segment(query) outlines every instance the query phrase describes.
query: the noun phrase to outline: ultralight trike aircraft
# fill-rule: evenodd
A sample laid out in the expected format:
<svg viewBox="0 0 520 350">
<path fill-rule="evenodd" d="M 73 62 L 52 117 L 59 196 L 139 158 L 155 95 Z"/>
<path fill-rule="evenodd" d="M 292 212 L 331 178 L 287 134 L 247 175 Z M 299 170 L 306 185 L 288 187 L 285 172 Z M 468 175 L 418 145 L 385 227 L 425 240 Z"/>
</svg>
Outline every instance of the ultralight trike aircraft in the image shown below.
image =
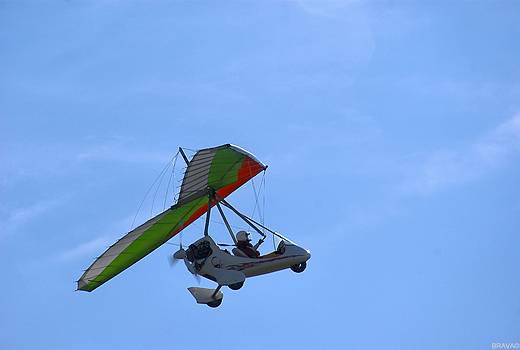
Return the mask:
<svg viewBox="0 0 520 350">
<path fill-rule="evenodd" d="M 77 289 L 90 292 L 132 265 L 168 241 L 201 216 L 206 214 L 204 236 L 192 244 L 185 250 L 180 243 L 180 248 L 173 256 L 174 261 L 183 260 L 189 271 L 194 275 L 204 277 L 217 283 L 217 288 L 211 289 L 196 287 L 188 288 L 198 303 L 216 307 L 220 305 L 223 297 L 222 285 L 237 291 L 242 287 L 246 278 L 289 268 L 298 273 L 305 270 L 310 253 L 283 236 L 238 211 L 225 200 L 227 196 L 261 172 L 268 168 L 252 154 L 236 146 L 228 144 L 217 147 L 199 150 L 190 161 L 180 147 L 179 152 L 187 164 L 177 202 L 168 209 L 132 230 L 105 251 L 85 272 L 79 280 Z M 210 214 L 213 206 L 217 208 L 233 241 L 231 253 L 226 249 L 221 249 L 225 244 L 217 244 L 209 234 Z M 222 206 L 228 208 L 262 237 L 254 247 L 249 242 L 249 232 L 240 231 L 235 235 L 224 213 Z M 266 232 L 278 238 L 279 242 L 275 250 L 267 255 L 259 256 L 256 250 L 266 237 Z"/>
</svg>

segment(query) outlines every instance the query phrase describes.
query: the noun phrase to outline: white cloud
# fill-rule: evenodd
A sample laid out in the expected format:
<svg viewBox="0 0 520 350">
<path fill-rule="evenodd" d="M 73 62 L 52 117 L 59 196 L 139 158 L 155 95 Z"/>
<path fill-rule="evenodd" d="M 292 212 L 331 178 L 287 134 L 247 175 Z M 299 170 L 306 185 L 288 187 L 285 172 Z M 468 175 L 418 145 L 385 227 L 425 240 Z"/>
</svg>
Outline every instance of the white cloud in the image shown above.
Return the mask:
<svg viewBox="0 0 520 350">
<path fill-rule="evenodd" d="M 298 1 L 297 4 L 306 12 L 312 15 L 325 18 L 334 19 L 351 19 L 351 18 L 359 20 L 360 12 L 364 9 L 363 2 L 359 1 L 354 1 Z"/>
<path fill-rule="evenodd" d="M 91 147 L 75 155 L 75 159 L 78 161 L 98 160 L 105 161 L 116 161 L 142 163 L 165 163 L 175 155 L 168 152 L 168 154 L 155 152 L 138 151 L 130 150 L 119 145 L 106 144 L 104 145 Z"/>
<path fill-rule="evenodd" d="M 15 210 L 11 213 L 10 222 L 23 222 L 33 218 L 50 209 L 58 204 L 58 200 L 50 200 L 48 201 L 39 202 L 27 208 L 23 208 Z"/>
<path fill-rule="evenodd" d="M 85 163 L 102 161 L 119 162 L 166 164 L 176 153 L 137 150 L 128 145 L 130 141 L 118 136 L 113 136 L 108 139 L 104 138 L 99 140 L 95 137 L 88 138 L 86 144 L 69 143 L 50 144 L 13 143 L 5 146 L 2 152 L 6 155 L 2 158 L 3 163 L 0 169 L 0 185 L 9 187 L 21 180 L 46 177 L 54 178 L 70 174 L 75 171 L 83 171 Z"/>
<path fill-rule="evenodd" d="M 120 238 L 124 236 L 130 229 L 133 216 L 129 216 L 123 219 L 115 221 L 105 230 L 103 230 L 97 238 L 91 238 L 86 242 L 80 243 L 74 247 L 69 249 L 54 256 L 51 260 L 56 261 L 68 261 L 87 256 L 94 257 L 100 256 L 107 248 L 113 244 Z"/>
<path fill-rule="evenodd" d="M 8 218 L 0 223 L 0 237 L 4 236 L 13 232 L 21 226 L 27 222 L 51 210 L 62 203 L 68 199 L 68 197 L 59 198 L 43 201 L 38 202 L 28 207 L 20 208 L 12 210 L 11 212 L 7 214 Z"/>
<path fill-rule="evenodd" d="M 520 150 L 520 113 L 490 132 L 472 145 L 465 149 L 446 151 L 438 151 L 430 155 L 401 185 L 401 190 L 407 193 L 427 194 L 453 185 L 463 183 L 477 179 L 500 167 L 505 166 Z"/>
<path fill-rule="evenodd" d="M 469 103 L 482 100 L 487 101 L 511 100 L 516 98 L 520 92 L 520 87 L 516 84 L 502 84 L 486 81 L 471 81 L 458 80 L 451 78 L 442 78 L 434 79 L 420 75 L 411 75 L 401 78 L 398 82 L 399 87 L 411 92 L 420 94 L 427 97 L 436 97 L 447 98 L 462 102 Z"/>
<path fill-rule="evenodd" d="M 74 248 L 64 252 L 58 256 L 58 259 L 62 261 L 66 261 L 85 256 L 89 255 L 93 256 L 97 254 L 98 256 L 106 250 L 110 245 L 114 243 L 113 237 L 103 236 L 90 241 L 85 243 L 83 243 Z"/>
</svg>

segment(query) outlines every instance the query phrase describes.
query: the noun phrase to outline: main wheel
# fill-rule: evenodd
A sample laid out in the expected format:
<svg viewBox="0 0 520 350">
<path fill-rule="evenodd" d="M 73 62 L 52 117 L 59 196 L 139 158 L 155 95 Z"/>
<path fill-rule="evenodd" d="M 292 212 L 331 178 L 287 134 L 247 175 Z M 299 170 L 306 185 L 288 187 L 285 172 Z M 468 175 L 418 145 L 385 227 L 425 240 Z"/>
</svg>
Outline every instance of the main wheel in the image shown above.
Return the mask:
<svg viewBox="0 0 520 350">
<path fill-rule="evenodd" d="M 222 303 L 222 299 L 217 299 L 219 300 L 215 300 L 208 303 L 207 304 L 209 307 L 214 308 L 218 307 Z"/>
<path fill-rule="evenodd" d="M 243 280 L 242 282 L 237 283 L 229 285 L 228 286 L 230 289 L 235 290 L 239 290 L 244 284 Z"/>
<path fill-rule="evenodd" d="M 290 267 L 293 272 L 299 273 L 303 272 L 306 268 L 306 263 L 305 261 L 299 264 L 294 265 Z"/>
</svg>

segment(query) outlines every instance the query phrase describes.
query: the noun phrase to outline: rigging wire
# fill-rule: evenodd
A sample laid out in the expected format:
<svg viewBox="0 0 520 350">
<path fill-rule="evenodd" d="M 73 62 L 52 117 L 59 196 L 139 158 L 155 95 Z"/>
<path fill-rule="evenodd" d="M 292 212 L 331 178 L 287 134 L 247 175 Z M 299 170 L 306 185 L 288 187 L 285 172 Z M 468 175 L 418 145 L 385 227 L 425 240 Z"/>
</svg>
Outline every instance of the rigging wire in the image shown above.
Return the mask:
<svg viewBox="0 0 520 350">
<path fill-rule="evenodd" d="M 265 170 L 263 173 L 262 179 L 260 182 L 259 191 L 257 192 L 255 184 L 255 183 L 252 179 L 252 184 L 255 200 L 255 205 L 253 209 L 253 212 L 252 217 L 254 217 L 254 212 L 255 214 L 256 209 L 258 209 L 258 215 L 261 223 L 264 224 L 264 217 L 263 213 L 265 209 Z M 259 197 L 263 186 L 264 190 L 263 201 L 263 207 L 261 208 L 259 201 Z M 265 231 L 263 228 L 263 232 L 265 233 Z"/>
<path fill-rule="evenodd" d="M 136 213 L 132 222 L 131 229 L 130 229 L 131 231 L 134 227 L 135 222 L 140 211 L 145 201 L 149 194 L 152 190 L 159 179 L 161 178 L 161 182 L 163 176 L 164 178 L 164 174 L 170 166 L 175 158 L 178 156 L 178 151 L 177 154 L 170 160 L 166 166 L 155 180 L 146 193 L 138 208 Z M 152 207 L 153 209 L 153 205 L 152 203 Z M 154 197 L 155 199 L 155 194 Z"/>
<path fill-rule="evenodd" d="M 154 217 L 153 216 L 153 212 L 155 200 L 157 194 L 160 188 L 161 184 L 163 180 L 171 163 L 169 163 L 167 167 L 163 170 L 162 175 L 158 184 L 156 190 L 152 199 L 152 203 L 150 209 L 150 218 Z"/>
<path fill-rule="evenodd" d="M 166 210 L 167 200 L 168 195 L 170 187 L 171 182 L 172 184 L 172 178 L 174 183 L 175 181 L 175 169 L 178 153 L 179 155 L 179 151 L 173 159 L 173 164 L 171 173 L 169 178 L 165 196 L 163 208 L 163 211 Z M 175 199 L 175 189 L 173 183 L 172 186 L 172 203 Z"/>
<path fill-rule="evenodd" d="M 263 224 L 261 225 L 265 225 L 265 212 L 266 194 L 266 173 L 264 170 L 262 177 L 263 192 L 262 205 L 262 210 L 263 214 L 261 223 Z"/>
</svg>

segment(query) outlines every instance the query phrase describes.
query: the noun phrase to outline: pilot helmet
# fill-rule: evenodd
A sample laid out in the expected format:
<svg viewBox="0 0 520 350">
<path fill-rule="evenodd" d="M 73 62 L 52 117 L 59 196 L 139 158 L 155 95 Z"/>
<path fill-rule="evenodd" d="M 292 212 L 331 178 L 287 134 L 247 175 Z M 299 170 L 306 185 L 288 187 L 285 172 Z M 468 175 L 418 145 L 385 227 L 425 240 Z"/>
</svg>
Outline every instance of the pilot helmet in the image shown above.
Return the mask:
<svg viewBox="0 0 520 350">
<path fill-rule="evenodd" d="M 239 231 L 236 236 L 238 241 L 242 242 L 244 241 L 248 241 L 250 240 L 248 236 L 249 236 L 249 233 L 245 231 Z"/>
</svg>

